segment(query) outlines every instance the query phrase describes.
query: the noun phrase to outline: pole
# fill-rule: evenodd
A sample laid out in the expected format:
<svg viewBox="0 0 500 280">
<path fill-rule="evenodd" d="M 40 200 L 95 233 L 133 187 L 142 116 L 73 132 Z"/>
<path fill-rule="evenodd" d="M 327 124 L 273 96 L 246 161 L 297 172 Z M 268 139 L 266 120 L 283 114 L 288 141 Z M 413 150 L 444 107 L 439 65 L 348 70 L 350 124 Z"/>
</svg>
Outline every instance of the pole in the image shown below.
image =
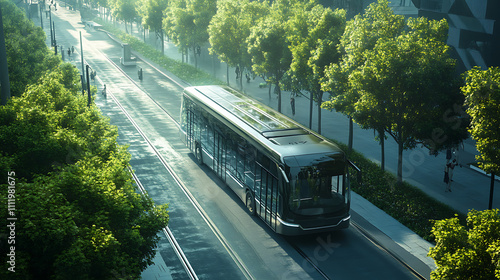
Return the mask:
<svg viewBox="0 0 500 280">
<path fill-rule="evenodd" d="M 495 173 L 493 172 L 491 172 L 491 176 L 490 189 L 489 208 L 487 209 L 492 210 L 493 198 L 494 187 L 495 177 Z"/>
<path fill-rule="evenodd" d="M 91 101 L 90 85 L 89 74 L 89 70 L 90 66 L 88 65 L 86 65 L 86 75 L 87 85 L 88 103 L 88 107 L 90 107 Z"/>
<path fill-rule="evenodd" d="M 54 41 L 54 46 L 57 46 L 56 36 L 55 23 L 53 20 L 52 25 L 53 23 L 53 27 Z"/>
<path fill-rule="evenodd" d="M 82 96 L 84 96 L 84 87 L 85 89 L 84 84 L 84 80 L 83 82 L 84 77 L 82 73 L 80 76 L 82 85 L 81 89 L 82 93 Z"/>
<path fill-rule="evenodd" d="M 80 46 L 81 60 L 82 76 L 82 92 L 85 84 L 85 78 L 84 74 L 85 74 L 84 68 L 83 51 L 83 47 L 81 31 L 79 31 L 80 35 Z"/>
<path fill-rule="evenodd" d="M 3 26 L 3 19 L 2 15 L 1 6 L 0 7 L 0 77 L 1 93 L 0 91 L 1 97 L 1 105 L 5 105 L 10 97 L 11 97 L 10 88 L 9 76 L 7 60 L 6 47 Z"/>
<path fill-rule="evenodd" d="M 40 1 L 39 3 L 40 7 L 39 5 L 40 15 L 41 27 L 43 30 L 43 18 L 42 9 L 42 5 L 44 5 L 44 2 Z"/>
<path fill-rule="evenodd" d="M 54 46 L 54 42 L 53 33 L 52 26 L 51 11 L 51 6 L 49 6 L 49 24 L 50 28 L 51 42 L 51 47 Z"/>
</svg>

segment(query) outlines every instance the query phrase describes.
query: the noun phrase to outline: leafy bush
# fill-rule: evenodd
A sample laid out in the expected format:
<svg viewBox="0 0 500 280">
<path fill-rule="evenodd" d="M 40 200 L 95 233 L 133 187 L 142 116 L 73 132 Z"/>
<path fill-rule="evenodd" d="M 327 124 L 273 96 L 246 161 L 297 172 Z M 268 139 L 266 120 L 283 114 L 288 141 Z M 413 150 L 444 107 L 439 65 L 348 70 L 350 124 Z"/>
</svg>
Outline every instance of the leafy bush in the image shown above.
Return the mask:
<svg viewBox="0 0 500 280">
<path fill-rule="evenodd" d="M 467 226 L 461 225 L 456 217 L 435 222 L 432 231 L 436 238 L 436 246 L 430 249 L 429 256 L 435 260 L 437 267 L 431 274 L 431 279 L 500 279 L 500 218 L 499 209 L 482 211 L 472 210 L 467 214 Z"/>
<path fill-rule="evenodd" d="M 397 183 L 397 178 L 392 174 L 386 171 L 382 171 L 379 166 L 355 151 L 349 151 L 346 145 L 335 141 L 343 150 L 347 152 L 348 158 L 356 164 L 362 171 L 362 185 L 353 179 L 352 188 L 351 189 L 397 220 L 422 237 L 429 242 L 435 242 L 435 238 L 431 233 L 433 221 L 448 218 L 455 217 L 456 211 L 443 203 L 436 200 L 417 188 L 405 182 L 401 183 Z M 462 221 L 466 221 L 464 215 L 459 215 Z"/>
<path fill-rule="evenodd" d="M 151 198 L 139 194 L 128 170 L 130 155 L 124 147 L 117 144 L 117 131 L 101 113 L 95 105 L 88 106 L 86 98 L 79 93 L 80 85 L 79 72 L 74 66 L 64 63 L 47 48 L 42 30 L 27 23 L 24 14 L 10 6 L 9 1 L 0 0 L 4 14 L 4 26 L 5 36 L 12 49 L 8 53 L 9 71 L 15 74 L 10 76 L 14 93 L 6 105 L 0 107 L 0 188 L 4 194 L 0 196 L 0 219 L 9 223 L 11 228 L 4 226 L 0 232 L 0 279 L 139 279 L 141 271 L 151 264 L 159 238 L 157 234 L 168 222 L 167 204 L 155 207 Z"/>
<path fill-rule="evenodd" d="M 15 243 L 8 243 L 15 247 L 16 279 L 70 279 L 76 273 L 82 279 L 108 279 L 118 275 L 135 278 L 152 262 L 156 245 L 159 240 L 157 234 L 168 222 L 167 205 L 155 207 L 151 198 L 139 194 L 128 170 L 130 156 L 125 147 L 119 146 L 116 141 L 118 135 L 116 127 L 111 126 L 95 105 L 88 107 L 86 99 L 79 93 L 64 86 L 70 79 L 58 70 L 43 76 L 37 84 L 29 86 L 26 92 L 19 97 L 12 97 L 6 106 L 0 106 L 0 153 L 1 189 L 7 190 L 7 182 L 15 182 Z M 2 260 L 1 279 L 12 279 L 6 259 L 11 246 L 0 246 Z M 6 222 L 9 215 L 7 197 L 3 194 L 0 198 L 0 216 Z M 7 244 L 7 234 L 1 234 L 1 244 Z M 8 174 L 11 179 L 3 178 Z M 75 80 L 78 72 L 75 68 Z"/>
</svg>

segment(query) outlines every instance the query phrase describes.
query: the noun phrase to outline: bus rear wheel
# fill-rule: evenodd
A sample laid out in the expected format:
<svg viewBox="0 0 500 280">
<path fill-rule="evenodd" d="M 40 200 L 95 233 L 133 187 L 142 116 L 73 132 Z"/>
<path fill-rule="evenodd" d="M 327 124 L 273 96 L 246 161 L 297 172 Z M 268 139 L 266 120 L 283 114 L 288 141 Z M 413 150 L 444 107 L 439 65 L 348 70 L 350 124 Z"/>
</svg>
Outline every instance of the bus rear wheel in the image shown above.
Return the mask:
<svg viewBox="0 0 500 280">
<path fill-rule="evenodd" d="M 248 211 L 250 215 L 254 216 L 256 214 L 255 207 L 255 200 L 253 196 L 250 191 L 247 191 L 246 194 L 246 206 Z"/>
</svg>

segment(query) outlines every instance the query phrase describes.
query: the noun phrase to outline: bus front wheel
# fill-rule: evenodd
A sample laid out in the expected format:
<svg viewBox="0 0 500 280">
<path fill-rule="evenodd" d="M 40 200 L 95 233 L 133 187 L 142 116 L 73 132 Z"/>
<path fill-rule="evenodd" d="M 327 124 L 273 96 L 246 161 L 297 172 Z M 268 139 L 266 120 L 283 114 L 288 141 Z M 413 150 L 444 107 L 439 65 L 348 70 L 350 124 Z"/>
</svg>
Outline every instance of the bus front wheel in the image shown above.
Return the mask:
<svg viewBox="0 0 500 280">
<path fill-rule="evenodd" d="M 246 206 L 250 215 L 254 216 L 256 212 L 255 211 L 255 200 L 253 196 L 250 191 L 247 191 L 246 194 Z"/>
</svg>

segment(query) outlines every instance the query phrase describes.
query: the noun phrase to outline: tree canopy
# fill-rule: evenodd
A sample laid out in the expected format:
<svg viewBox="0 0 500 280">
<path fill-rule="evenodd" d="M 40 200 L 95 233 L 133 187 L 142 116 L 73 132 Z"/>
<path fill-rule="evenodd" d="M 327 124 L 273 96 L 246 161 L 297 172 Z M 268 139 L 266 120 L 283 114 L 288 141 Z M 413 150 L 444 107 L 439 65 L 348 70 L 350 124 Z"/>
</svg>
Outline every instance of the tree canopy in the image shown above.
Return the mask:
<svg viewBox="0 0 500 280">
<path fill-rule="evenodd" d="M 321 88 L 321 82 L 324 78 L 325 70 L 329 65 L 338 63 L 340 59 L 340 52 L 338 48 L 340 38 L 344 32 L 345 26 L 345 10 L 337 10 L 333 11 L 320 5 L 313 5 L 315 2 L 311 2 L 296 10 L 288 22 L 289 33 L 290 49 L 292 53 L 292 59 L 287 79 L 286 88 L 291 89 L 298 95 L 303 90 L 310 93 L 310 110 L 309 127 L 312 127 L 312 105 L 314 100 L 318 105 L 318 132 L 321 133 L 321 108 L 323 92 Z"/>
<path fill-rule="evenodd" d="M 216 0 L 171 0 L 166 10 L 166 16 L 164 20 L 164 27 L 167 33 L 182 50 L 186 51 L 193 48 L 193 53 L 196 53 L 196 48 L 208 41 L 208 26 L 217 9 Z M 195 63 L 197 66 L 197 60 L 195 54 Z"/>
<path fill-rule="evenodd" d="M 212 19 L 208 28 L 210 46 L 211 44 L 210 53 L 218 55 L 219 59 L 232 67 L 238 66 L 242 72 L 244 69 L 251 70 L 252 65 L 250 56 L 248 52 L 248 45 L 247 38 L 250 36 L 251 28 L 256 25 L 258 21 L 265 17 L 269 11 L 268 2 L 252 1 L 247 1 L 225 0 L 217 2 L 217 12 Z M 240 87 L 241 83 L 241 75 L 240 75 Z"/>
<path fill-rule="evenodd" d="M 476 67 L 465 73 L 466 81 L 466 85 L 461 89 L 466 98 L 467 112 L 472 118 L 469 130 L 476 143 L 477 148 L 480 153 L 477 157 L 479 167 L 489 173 L 493 172 L 500 175 L 500 69 L 497 67 L 491 67 L 484 71 Z"/>
<path fill-rule="evenodd" d="M 0 5 L 2 5 L 3 23 L 5 38 L 10 84 L 11 96 L 20 96 L 24 91 L 27 85 L 35 83 L 44 73 L 58 65 L 59 61 L 45 45 L 45 34 L 42 29 L 38 28 L 30 21 L 26 19 L 24 13 L 19 9 L 10 1 L 4 0 L 0 0 Z"/>
<path fill-rule="evenodd" d="M 438 269 L 431 272 L 431 279 L 481 280 L 500 279 L 500 218 L 499 209 L 481 211 L 473 210 L 468 213 L 467 220 L 467 227 L 461 225 L 457 217 L 434 222 L 432 233 L 436 238 L 436 246 L 431 248 L 428 255 L 434 259 Z"/>
<path fill-rule="evenodd" d="M 2 263 L 0 279 L 89 279 L 138 278 L 140 274 L 152 262 L 159 237 L 157 233 L 168 224 L 167 205 L 155 206 L 150 197 L 140 195 L 128 169 L 130 156 L 125 147 L 117 144 L 117 129 L 109 124 L 109 120 L 103 117 L 95 105 L 87 106 L 86 98 L 79 93 L 79 72 L 73 65 L 64 63 L 48 51 L 43 38 L 36 37 L 43 42 L 34 42 L 49 57 L 30 62 L 25 68 L 45 69 L 37 64 L 54 59 L 56 66 L 38 74 L 38 79 L 26 86 L 22 95 L 12 97 L 0 110 L 0 187 L 16 202 L 13 209 L 7 195 L 0 196 L 0 217 L 5 221 L 15 216 L 15 239 L 11 239 L 7 226 L 2 229 L 0 250 Z M 7 23 L 17 25 L 14 21 L 27 20 L 22 15 Z M 11 251 L 15 254 L 15 265 L 9 264 Z M 16 32 L 7 25 L 8 32 Z"/>
<path fill-rule="evenodd" d="M 333 65 L 329 71 L 329 80 L 324 85 L 326 89 L 343 91 L 333 97 L 328 105 L 349 115 L 364 128 L 372 128 L 390 135 L 398 145 L 398 181 L 402 181 L 402 160 L 403 150 L 413 148 L 418 144 L 423 144 L 433 152 L 454 146 L 467 137 L 466 128 L 467 122 L 461 119 L 461 107 L 464 100 L 459 91 L 460 82 L 455 75 L 455 61 L 450 58 L 445 42 L 448 26 L 445 20 L 435 21 L 422 18 L 411 18 L 406 21 L 402 18 L 393 14 L 385 0 L 381 0 L 377 4 L 371 4 L 364 17 L 358 16 L 349 23 L 341 43 L 346 53 L 340 66 Z M 441 136 L 436 140 L 436 133 Z M 372 34 L 371 37 L 364 34 Z"/>
<path fill-rule="evenodd" d="M 21 97 L 13 97 L 7 105 L 0 108 L 0 165 L 3 181 L 7 182 L 6 175 L 14 171 L 16 183 L 16 237 L 15 242 L 17 277 L 22 278 L 45 279 L 69 279 L 76 273 L 84 279 L 110 278 L 116 273 L 136 277 L 151 263 L 158 238 L 156 233 L 169 222 L 165 204 L 155 208 L 152 199 L 139 195 L 127 169 L 130 157 L 125 148 L 116 144 L 117 131 L 100 113 L 95 106 L 88 107 L 85 98 L 77 92 L 66 88 L 62 69 L 43 76 L 37 84 L 30 86 Z M 1 196 L 2 219 L 7 220 L 7 197 Z M 4 260 L 2 273 L 9 273 Z M 3 246 L 2 255 L 5 259 L 7 247 Z"/>
</svg>

